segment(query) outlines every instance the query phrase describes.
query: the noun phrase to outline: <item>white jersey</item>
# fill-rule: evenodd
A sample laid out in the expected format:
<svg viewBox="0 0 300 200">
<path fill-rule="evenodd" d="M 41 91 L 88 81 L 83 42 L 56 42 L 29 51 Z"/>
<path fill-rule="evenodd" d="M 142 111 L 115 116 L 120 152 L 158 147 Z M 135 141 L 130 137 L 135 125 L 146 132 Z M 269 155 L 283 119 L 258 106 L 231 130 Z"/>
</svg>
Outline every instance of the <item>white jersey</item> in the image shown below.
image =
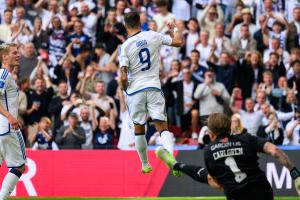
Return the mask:
<svg viewBox="0 0 300 200">
<path fill-rule="evenodd" d="M 127 67 L 128 75 L 128 79 L 129 85 L 126 92 L 129 95 L 133 94 L 148 88 L 152 88 L 161 89 L 161 85 L 159 76 L 159 72 L 161 68 L 160 59 L 160 55 L 159 50 L 162 45 L 171 45 L 172 41 L 170 36 L 159 33 L 152 31 L 147 31 L 143 32 L 140 32 L 128 38 L 122 45 L 119 49 L 119 59 L 120 67 Z"/>
<path fill-rule="evenodd" d="M 13 115 L 13 117 L 17 119 L 18 115 L 18 95 L 19 97 L 18 87 L 15 81 L 10 74 L 7 69 L 1 68 L 0 71 L 0 103 L 3 108 Z M 9 133 L 13 131 L 9 123 L 7 118 L 1 114 L 0 115 L 0 135 L 4 135 Z M 15 131 L 18 132 L 18 130 Z"/>
</svg>

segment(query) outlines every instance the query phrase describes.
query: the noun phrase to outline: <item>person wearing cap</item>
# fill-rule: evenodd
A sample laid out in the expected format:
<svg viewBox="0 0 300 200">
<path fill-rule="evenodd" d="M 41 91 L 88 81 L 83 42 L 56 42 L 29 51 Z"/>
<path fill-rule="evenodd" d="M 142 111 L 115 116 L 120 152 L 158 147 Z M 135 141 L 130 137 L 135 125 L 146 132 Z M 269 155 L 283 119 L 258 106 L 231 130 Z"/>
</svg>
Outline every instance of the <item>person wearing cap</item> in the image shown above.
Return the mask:
<svg viewBox="0 0 300 200">
<path fill-rule="evenodd" d="M 206 125 L 206 121 L 209 115 L 213 113 L 224 113 L 225 103 L 229 103 L 230 97 L 228 92 L 223 83 L 216 82 L 216 80 L 214 69 L 210 68 L 205 72 L 204 78 L 205 77 L 204 83 L 199 84 L 196 89 L 194 93 L 194 98 L 198 100 L 199 102 L 199 110 L 201 126 Z"/>
<path fill-rule="evenodd" d="M 81 149 L 82 144 L 84 144 L 86 140 L 85 132 L 83 128 L 79 126 L 78 121 L 79 123 L 78 116 L 76 113 L 70 113 L 70 115 L 68 117 L 68 121 L 69 125 L 65 126 L 62 126 L 58 131 L 55 140 L 60 149 Z"/>
<path fill-rule="evenodd" d="M 244 8 L 243 10 L 242 8 L 241 14 L 242 18 L 242 22 L 238 24 L 233 27 L 233 25 L 236 24 L 237 20 L 237 15 L 234 16 L 232 22 L 231 22 L 228 29 L 230 28 L 230 26 L 234 28 L 232 30 L 232 32 L 228 30 L 229 34 L 231 32 L 231 41 L 233 42 L 237 40 L 241 39 L 241 26 L 245 24 L 248 25 L 251 38 L 252 36 L 253 38 L 254 33 L 258 30 L 257 26 L 255 24 L 251 23 L 252 18 L 252 14 L 250 9 L 248 8 Z"/>
</svg>

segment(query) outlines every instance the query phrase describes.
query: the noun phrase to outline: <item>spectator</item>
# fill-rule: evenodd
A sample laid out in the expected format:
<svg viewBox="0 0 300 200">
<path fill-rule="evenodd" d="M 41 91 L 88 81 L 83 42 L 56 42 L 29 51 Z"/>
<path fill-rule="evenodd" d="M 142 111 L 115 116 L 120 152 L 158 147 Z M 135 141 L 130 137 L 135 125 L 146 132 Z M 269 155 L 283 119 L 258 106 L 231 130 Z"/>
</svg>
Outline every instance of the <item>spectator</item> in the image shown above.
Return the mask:
<svg viewBox="0 0 300 200">
<path fill-rule="evenodd" d="M 39 149 L 44 149 L 42 150 L 48 149 L 57 150 L 58 148 L 56 144 L 53 140 L 53 137 L 51 129 L 51 120 L 47 117 L 42 117 L 40 121 L 37 125 L 35 134 L 34 139 L 35 142 L 34 143 L 32 149 L 36 150 Z"/>
<path fill-rule="evenodd" d="M 3 22 L 0 26 L 0 40 L 3 42 L 9 42 L 11 40 L 12 30 L 11 32 L 11 27 L 13 15 L 13 11 L 11 9 L 7 9 L 3 11 L 5 12 L 4 13 L 3 17 L 4 23 Z"/>
<path fill-rule="evenodd" d="M 157 5 L 159 8 L 159 13 L 154 15 L 152 19 L 156 22 L 157 26 L 157 32 L 165 33 L 168 29 L 166 25 L 168 24 L 166 24 L 168 20 L 175 20 L 175 16 L 171 13 L 168 10 L 168 1 L 166 0 L 159 0 L 157 4 Z"/>
<path fill-rule="evenodd" d="M 91 99 L 95 101 L 97 106 L 101 108 L 106 114 L 108 116 L 112 115 L 115 117 L 117 117 L 117 111 L 116 106 L 114 100 L 110 97 L 106 95 L 105 90 L 105 84 L 103 81 L 99 81 L 95 83 L 95 92 L 97 93 L 91 93 Z M 113 126 L 112 124 L 109 125 Z"/>
<path fill-rule="evenodd" d="M 241 65 L 237 68 L 236 77 L 237 86 L 242 89 L 242 94 L 243 98 L 254 97 L 255 97 L 256 91 L 258 85 L 262 80 L 262 74 L 264 70 L 264 68 L 261 55 L 258 51 L 254 51 L 250 53 L 246 53 L 245 57 Z"/>
<path fill-rule="evenodd" d="M 254 33 L 253 38 L 256 40 L 257 44 L 257 50 L 261 53 L 265 52 L 264 51 L 268 46 L 265 45 L 263 38 L 263 33 L 262 29 L 264 25 L 266 20 L 267 20 L 267 17 L 264 15 L 262 15 L 258 17 L 258 21 L 259 23 L 260 29 L 259 29 Z"/>
<path fill-rule="evenodd" d="M 178 101 L 177 104 L 177 113 L 180 117 L 180 121 L 181 131 L 185 134 L 183 135 L 187 136 L 191 125 L 192 125 L 192 135 L 191 135 L 193 139 L 197 139 L 198 138 L 198 134 L 196 132 L 198 122 L 198 118 L 199 114 L 196 102 L 193 98 L 193 95 L 197 87 L 197 83 L 194 81 L 192 81 L 192 75 L 191 70 L 186 68 L 187 69 L 183 69 L 183 80 L 172 82 L 172 77 L 168 79 L 168 80 L 165 86 L 169 89 L 176 92 Z"/>
<path fill-rule="evenodd" d="M 210 39 L 212 47 L 215 52 L 215 55 L 218 57 L 220 57 L 220 54 L 223 52 L 227 52 L 232 55 L 234 55 L 234 51 L 233 47 L 229 38 L 224 35 L 224 24 L 220 23 L 217 23 L 215 26 L 215 37 L 213 37 L 210 35 L 209 35 L 211 39 Z"/>
<path fill-rule="evenodd" d="M 205 81 L 197 86 L 194 96 L 195 99 L 199 100 L 200 121 L 202 126 L 206 124 L 206 121 L 209 115 L 216 112 L 223 113 L 226 105 L 229 101 L 230 97 L 224 85 L 221 83 L 215 81 L 215 72 L 210 69 L 205 72 Z"/>
<path fill-rule="evenodd" d="M 93 65 L 95 70 L 99 73 L 98 76 L 106 85 L 113 79 L 113 74 L 116 70 L 114 65 L 113 62 L 110 62 L 110 56 L 106 51 L 106 45 L 103 43 L 97 43 L 95 47 L 95 53 L 98 59 L 99 59 L 98 62 Z"/>
<path fill-rule="evenodd" d="M 63 126 L 59 129 L 55 140 L 59 147 L 59 149 L 81 149 L 82 144 L 84 144 L 86 140 L 85 135 L 84 129 L 79 126 L 78 124 L 79 120 L 78 119 L 78 115 L 75 113 L 71 113 L 68 117 L 68 126 Z"/>
<path fill-rule="evenodd" d="M 59 60 L 64 56 L 66 49 L 66 43 L 67 37 L 66 33 L 63 28 L 61 20 L 58 16 L 54 16 L 51 21 L 52 25 L 52 28 L 46 29 L 48 30 L 49 40 L 49 54 L 55 59 L 54 63 L 58 63 Z"/>
<path fill-rule="evenodd" d="M 250 52 L 255 50 L 257 45 L 256 46 L 256 42 L 251 36 L 249 30 L 249 26 L 245 24 L 242 24 L 240 27 L 240 37 L 236 39 L 233 43 L 233 47 L 234 46 L 237 52 L 236 54 L 237 60 L 240 60 L 244 58 L 247 52 Z"/>
<path fill-rule="evenodd" d="M 89 65 L 90 66 L 87 66 L 86 70 L 80 74 L 79 73 L 80 79 L 76 87 L 76 91 L 79 91 L 81 95 L 84 95 L 86 93 L 90 93 L 94 92 L 94 84 L 98 81 L 96 80 L 101 80 L 101 78 L 97 77 L 96 76 L 95 70 L 94 70 L 93 66 Z"/>
<path fill-rule="evenodd" d="M 230 58 L 228 53 L 227 52 L 223 52 L 222 54 L 221 52 L 219 64 L 216 64 L 209 61 L 207 63 L 216 73 L 216 81 L 222 83 L 226 88 L 229 94 L 230 93 L 231 94 L 233 87 L 235 83 L 235 79 L 237 67 L 238 66 L 234 63 L 230 64 Z"/>
<path fill-rule="evenodd" d="M 196 48 L 200 53 L 201 51 L 200 61 L 200 65 L 205 67 L 208 68 L 207 62 L 209 59 L 212 47 L 209 43 L 208 41 L 209 39 L 209 32 L 207 31 L 201 31 L 200 34 L 200 42 L 196 47 Z"/>
<path fill-rule="evenodd" d="M 287 40 L 286 42 L 287 50 L 291 51 L 293 47 L 294 48 L 299 48 L 300 46 L 299 36 L 300 32 L 300 26 L 299 28 L 300 20 L 300 7 L 295 7 L 293 10 L 293 21 L 289 23 L 288 28 L 289 30 L 289 34 L 287 34 Z"/>
<path fill-rule="evenodd" d="M 286 72 L 286 70 L 282 62 L 281 61 L 279 65 L 279 54 L 273 52 L 269 54 L 268 63 L 267 61 L 266 69 L 270 70 L 272 72 L 273 76 L 273 81 L 276 85 L 280 76 L 285 76 Z M 264 58 L 265 56 L 267 54 L 264 54 Z"/>
<path fill-rule="evenodd" d="M 256 136 L 259 127 L 262 123 L 262 120 L 263 116 L 260 111 L 254 111 L 254 100 L 250 98 L 247 98 L 245 101 L 245 110 L 239 109 L 235 107 L 233 107 L 233 112 L 238 113 L 240 114 L 242 123 L 245 129 L 247 129 L 247 132 L 251 134 L 252 135 Z"/>
<path fill-rule="evenodd" d="M 113 147 L 113 132 L 110 126 L 110 121 L 108 117 L 101 117 L 99 120 L 99 124 L 97 128 L 94 132 L 94 149 L 112 149 Z"/>
<path fill-rule="evenodd" d="M 295 113 L 295 118 L 288 123 L 286 127 L 286 131 L 285 140 L 284 144 L 291 145 L 300 145 L 300 113 L 300 109 L 298 108 Z"/>
<path fill-rule="evenodd" d="M 127 2 L 124 0 L 118 0 L 116 3 L 116 11 L 117 17 L 116 17 L 118 22 L 120 23 L 124 23 L 124 12 L 127 5 L 126 6 Z M 142 15 L 142 13 L 144 13 L 146 14 L 146 12 L 143 12 L 140 14 Z"/>
<path fill-rule="evenodd" d="M 89 36 L 84 33 L 83 30 L 84 25 L 83 21 L 79 20 L 77 20 L 74 25 L 74 32 L 68 36 L 67 40 L 69 41 L 66 43 L 70 44 L 71 42 L 72 51 L 71 51 L 73 56 L 75 57 L 80 54 L 82 46 L 90 46 L 90 40 Z"/>
<path fill-rule="evenodd" d="M 81 145 L 81 148 L 84 149 L 93 149 L 93 124 L 91 123 L 97 123 L 90 120 L 90 115 L 89 108 L 87 106 L 80 108 L 80 113 L 81 121 L 79 123 L 81 128 L 82 127 L 84 129 L 85 135 L 86 140 L 84 144 Z"/>
<path fill-rule="evenodd" d="M 27 106 L 26 116 L 25 120 L 28 125 L 28 140 L 30 145 L 32 145 L 34 140 L 33 135 L 34 134 L 33 129 L 33 125 L 38 122 L 39 122 L 42 117 L 49 117 L 48 109 L 47 109 L 52 97 L 54 93 L 50 80 L 48 79 L 45 80 L 41 78 L 39 78 L 35 80 L 34 85 L 34 89 L 28 91 L 27 96 L 28 105 Z"/>
<path fill-rule="evenodd" d="M 57 131 L 61 126 L 63 125 L 60 115 L 61 117 L 61 111 L 65 105 L 70 104 L 68 92 L 68 86 L 67 82 L 63 81 L 61 81 L 58 85 L 58 95 L 51 99 L 51 100 L 48 107 L 48 112 L 54 117 L 53 132 L 55 136 Z"/>
<path fill-rule="evenodd" d="M 28 43 L 24 45 L 24 47 L 23 54 L 20 59 L 20 66 L 22 66 L 20 69 L 19 76 L 20 78 L 29 77 L 34 68 L 37 66 L 38 62 L 38 60 L 36 56 L 35 57 L 34 47 L 33 43 Z"/>
<path fill-rule="evenodd" d="M 208 31 L 210 39 L 213 39 L 216 35 L 216 30 L 215 28 L 218 23 L 223 23 L 224 19 L 224 14 L 219 4 L 218 6 L 215 2 L 213 3 L 208 5 L 203 11 L 202 15 L 199 20 L 200 27 L 204 30 Z"/>
<path fill-rule="evenodd" d="M 49 37 L 47 32 L 43 30 L 42 29 L 42 22 L 41 18 L 37 17 L 34 19 L 33 34 L 33 39 L 32 41 L 36 50 L 38 50 L 44 47 L 44 46 L 48 46 Z"/>
<path fill-rule="evenodd" d="M 208 69 L 205 67 L 200 65 L 199 63 L 200 57 L 200 53 L 199 51 L 194 49 L 195 50 L 192 50 L 190 58 L 191 58 L 191 68 L 192 76 L 193 82 L 194 80 L 197 84 L 199 83 L 203 83 L 204 81 L 204 77 L 205 71 Z"/>
<path fill-rule="evenodd" d="M 261 107 L 262 114 L 264 115 L 262 121 L 262 125 L 266 126 L 267 125 L 270 123 L 269 120 L 269 116 L 272 114 L 276 114 L 276 116 L 278 120 L 280 123 L 291 120 L 294 116 L 294 112 L 282 113 L 284 112 L 277 111 L 267 103 L 263 103 Z"/>
<path fill-rule="evenodd" d="M 19 100 L 18 119 L 22 125 L 24 128 L 25 126 L 25 124 L 24 117 L 26 113 L 27 107 L 27 98 L 26 93 L 29 89 L 29 82 L 28 78 L 26 78 L 18 80 L 18 85 L 20 90 L 19 91 Z"/>
<path fill-rule="evenodd" d="M 260 137 L 265 138 L 270 142 L 276 145 L 282 145 L 284 137 L 283 136 L 283 130 L 275 114 L 271 114 L 268 118 L 268 125 L 262 126 L 259 128 L 258 133 L 257 135 Z"/>
<path fill-rule="evenodd" d="M 294 76 L 289 79 L 288 80 L 288 84 L 289 88 L 293 88 L 298 91 L 300 88 L 300 60 L 295 60 L 295 61 L 291 63 L 291 67 L 292 67 L 294 72 Z M 300 101 L 300 95 L 299 91 L 296 95 L 298 100 L 299 103 Z"/>
<path fill-rule="evenodd" d="M 55 66 L 54 71 L 55 76 L 56 74 L 56 79 L 53 80 L 53 82 L 57 84 L 61 81 L 65 81 L 68 83 L 69 89 L 68 93 L 75 90 L 77 82 L 78 82 L 78 75 L 81 69 L 80 65 L 75 58 L 71 56 L 71 52 L 70 48 L 68 48 L 66 53 L 65 54 L 59 62 L 57 66 Z"/>
<path fill-rule="evenodd" d="M 188 29 L 188 31 L 185 35 L 184 33 L 185 43 L 183 47 L 182 46 L 181 52 L 183 57 L 188 56 L 190 56 L 193 49 L 195 49 L 195 47 L 199 39 L 199 30 L 198 23 L 197 19 L 193 18 L 190 18 L 187 25 Z"/>
<path fill-rule="evenodd" d="M 273 38 L 271 42 L 271 47 L 270 45 L 269 49 L 265 50 L 263 56 L 263 60 L 267 65 L 272 65 L 270 62 L 270 58 L 272 57 L 272 53 L 276 53 L 277 55 L 277 63 L 276 61 L 277 65 L 279 62 L 283 64 L 283 66 L 287 69 L 289 65 L 289 61 L 290 57 L 289 53 L 287 51 L 280 47 L 280 40 L 276 38 Z"/>
<path fill-rule="evenodd" d="M 254 34 L 257 30 L 257 28 L 255 24 L 251 23 L 252 19 L 251 10 L 248 8 L 244 8 L 241 12 L 242 18 L 242 22 L 234 26 L 234 28 L 233 25 L 234 24 L 236 24 L 237 16 L 239 15 L 235 15 L 231 23 L 228 27 L 229 31 L 228 31 L 230 34 L 230 30 L 232 26 L 233 27 L 231 39 L 232 42 L 234 42 L 242 37 L 241 26 L 247 25 L 246 26 L 248 27 L 249 35 L 252 38 Z"/>
<path fill-rule="evenodd" d="M 234 114 L 233 116 L 232 114 L 231 121 L 231 135 L 241 134 L 243 133 L 247 133 L 247 131 L 243 126 L 243 124 L 241 120 L 241 116 L 238 114 Z"/>
<path fill-rule="evenodd" d="M 63 121 L 63 125 L 68 125 L 68 116 L 72 113 L 76 113 L 78 117 L 80 114 L 80 110 L 83 105 L 83 100 L 79 93 L 75 91 L 70 96 L 70 101 L 66 101 L 64 104 L 62 110 L 61 108 L 60 117 L 61 121 Z"/>
<path fill-rule="evenodd" d="M 97 15 L 96 17 L 95 13 L 91 12 L 89 7 L 87 3 L 82 2 L 81 7 L 81 12 L 82 16 L 81 19 L 84 24 L 84 28 L 83 29 L 84 33 L 86 33 L 91 39 L 93 46 L 95 45 L 96 41 L 96 33 L 97 19 Z"/>
</svg>

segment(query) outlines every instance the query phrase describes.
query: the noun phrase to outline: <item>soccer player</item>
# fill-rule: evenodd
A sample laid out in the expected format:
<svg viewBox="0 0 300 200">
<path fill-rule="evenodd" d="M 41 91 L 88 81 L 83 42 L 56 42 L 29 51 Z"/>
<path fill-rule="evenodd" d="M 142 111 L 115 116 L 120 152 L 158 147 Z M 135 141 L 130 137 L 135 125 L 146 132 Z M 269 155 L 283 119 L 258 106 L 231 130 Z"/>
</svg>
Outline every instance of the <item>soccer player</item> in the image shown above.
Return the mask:
<svg viewBox="0 0 300 200">
<path fill-rule="evenodd" d="M 175 47 L 179 47 L 183 45 L 183 36 L 175 26 L 174 22 L 168 22 L 169 28 L 172 32 L 170 36 L 151 31 L 141 32 L 141 25 L 139 12 L 132 11 L 125 14 L 124 19 L 127 32 L 129 37 L 122 45 L 119 49 L 119 61 L 121 69 L 121 86 L 126 94 L 126 103 L 130 117 L 133 121 L 135 130 L 135 145 L 142 163 L 142 173 L 148 173 L 152 171 L 152 168 L 148 161 L 147 154 L 147 142 L 145 138 L 145 129 L 144 125 L 149 115 L 155 123 L 156 129 L 160 134 L 164 148 L 168 150 L 172 154 L 174 145 L 173 134 L 168 131 L 167 120 L 165 108 L 165 100 L 161 88 L 161 84 L 159 76 L 159 72 L 161 67 L 160 61 L 159 48 L 163 45 L 167 45 Z M 177 171 L 172 171 L 175 176 Z"/>
<path fill-rule="evenodd" d="M 259 138 L 246 133 L 234 135 L 230 135 L 230 129 L 231 121 L 226 115 L 217 113 L 209 116 L 208 121 L 209 135 L 212 142 L 205 148 L 204 157 L 207 170 L 204 167 L 189 165 L 177 162 L 174 157 L 162 148 L 158 148 L 156 151 L 157 156 L 167 164 L 172 169 L 182 171 L 197 181 L 207 183 L 206 178 L 212 177 L 213 181 L 216 184 L 222 187 L 228 200 L 273 200 L 273 192 L 271 186 L 266 177 L 264 172 L 258 167 L 258 153 L 264 153 L 270 155 L 279 161 L 278 162 L 290 170 L 291 177 L 295 180 L 295 188 L 300 196 L 300 173 L 289 159 L 287 155 L 273 144 L 262 138 Z"/>
<path fill-rule="evenodd" d="M 20 124 L 17 119 L 18 113 L 18 97 L 19 93 L 17 84 L 13 78 L 11 73 L 15 67 L 19 67 L 20 54 L 18 48 L 17 44 L 2 44 L 0 47 L 0 59 L 2 63 L 2 66 L 0 70 L 0 165 L 4 159 L 5 160 L 8 168 L 10 169 L 4 179 L 2 183 L 2 187 L 0 193 L 0 200 L 6 199 L 11 193 L 15 187 L 18 181 L 25 169 L 26 158 L 24 141 L 22 135 L 20 131 Z"/>
</svg>

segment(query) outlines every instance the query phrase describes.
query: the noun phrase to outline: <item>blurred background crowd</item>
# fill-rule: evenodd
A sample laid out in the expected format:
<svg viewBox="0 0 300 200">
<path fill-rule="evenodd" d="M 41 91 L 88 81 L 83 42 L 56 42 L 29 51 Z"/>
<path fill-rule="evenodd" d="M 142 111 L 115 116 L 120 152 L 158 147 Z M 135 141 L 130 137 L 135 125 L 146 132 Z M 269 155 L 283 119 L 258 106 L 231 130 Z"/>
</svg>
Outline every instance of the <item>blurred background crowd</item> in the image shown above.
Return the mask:
<svg viewBox="0 0 300 200">
<path fill-rule="evenodd" d="M 168 122 L 178 144 L 198 144 L 201 149 L 207 139 L 206 119 L 213 112 L 223 112 L 232 116 L 232 134 L 239 134 L 245 132 L 265 138 L 278 145 L 300 145 L 300 110 L 298 106 L 300 99 L 300 30 L 300 2 L 296 0 L 120 0 L 0 0 L 0 41 L 7 43 L 13 42 L 20 44 L 21 58 L 21 67 L 14 70 L 13 75 L 20 87 L 19 110 L 19 118 L 24 125 L 23 130 L 27 146 L 36 149 L 134 149 L 134 130 L 126 109 L 123 93 L 119 86 L 118 46 L 126 40 L 127 36 L 123 23 L 124 13 L 134 9 L 140 12 L 143 32 L 150 30 L 170 34 L 165 21 L 175 20 L 177 27 L 184 33 L 185 45 L 180 48 L 165 46 L 158 50 L 161 57 L 161 81 L 167 104 Z M 150 144 L 160 144 L 160 139 L 149 118 L 147 125 L 147 138 Z"/>
</svg>

